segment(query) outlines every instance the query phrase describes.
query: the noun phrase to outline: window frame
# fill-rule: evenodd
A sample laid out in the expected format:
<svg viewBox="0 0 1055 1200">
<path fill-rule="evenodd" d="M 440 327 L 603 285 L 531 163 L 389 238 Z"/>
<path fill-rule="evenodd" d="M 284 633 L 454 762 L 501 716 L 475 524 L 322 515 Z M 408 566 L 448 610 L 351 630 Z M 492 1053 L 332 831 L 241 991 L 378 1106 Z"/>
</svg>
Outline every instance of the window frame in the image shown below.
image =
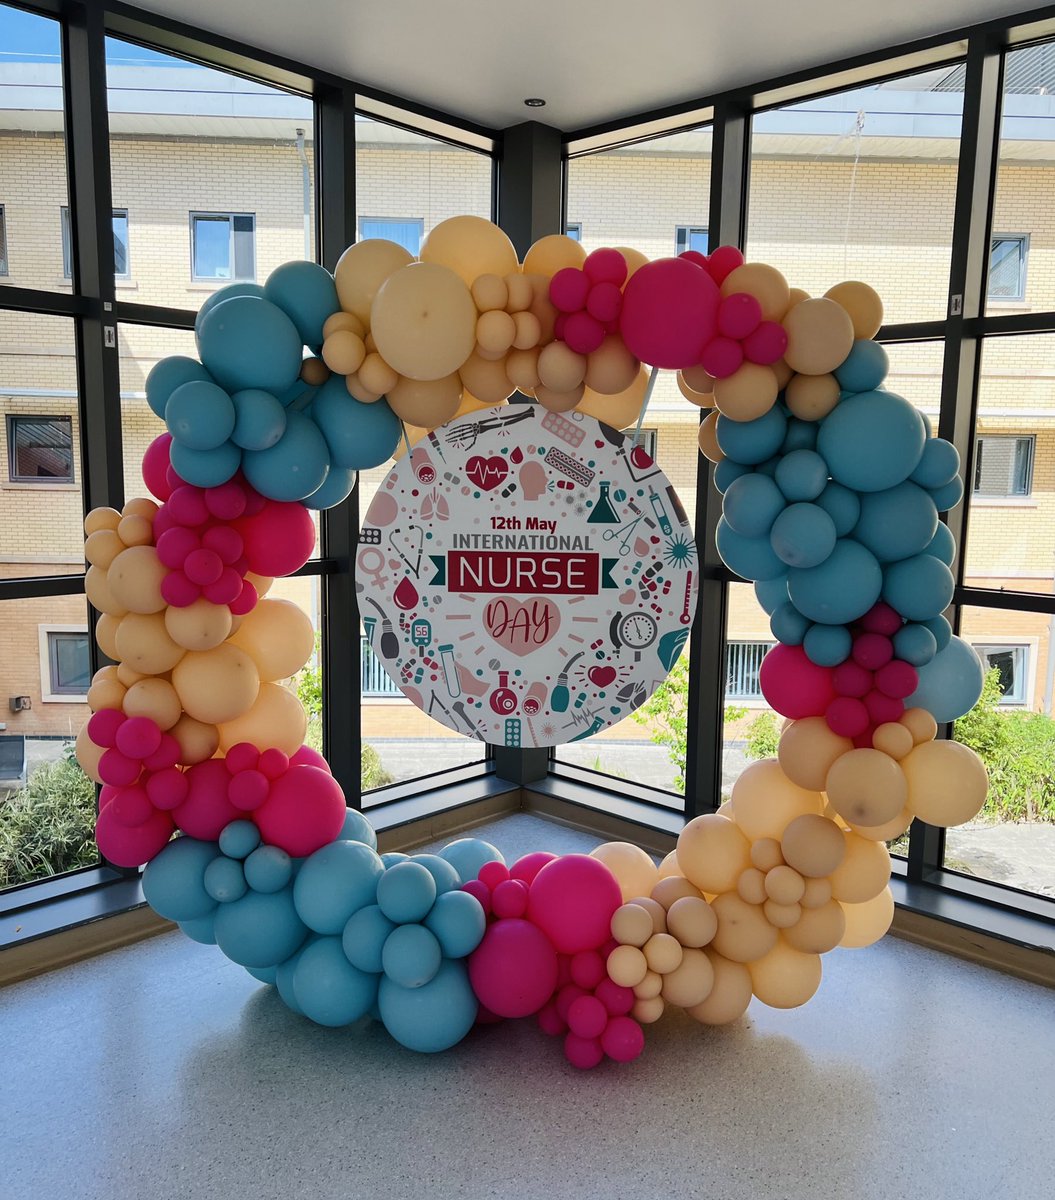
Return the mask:
<svg viewBox="0 0 1055 1200">
<path fill-rule="evenodd" d="M 89 633 L 87 624 L 42 623 L 38 625 L 39 662 L 42 703 L 86 703 L 88 687 L 82 691 L 64 690 L 57 680 L 57 663 L 52 651 L 60 637 L 80 636 L 85 638 L 88 650 L 88 684 L 91 678 Z"/>
<path fill-rule="evenodd" d="M 0 277 L 9 277 L 10 273 L 6 217 L 6 207 L 4 203 L 0 203 Z"/>
<path fill-rule="evenodd" d="M 253 212 L 239 212 L 220 210 L 189 210 L 189 243 L 191 280 L 195 283 L 215 284 L 221 286 L 237 282 L 257 282 L 257 257 L 256 248 L 257 214 Z M 200 275 L 196 273 L 196 222 L 198 218 L 215 219 L 225 219 L 228 227 L 228 240 L 230 268 L 232 273 L 228 277 Z M 252 221 L 253 271 L 252 275 L 238 275 L 234 239 L 235 234 L 234 223 L 235 218 L 247 218 Z"/>
<path fill-rule="evenodd" d="M 36 414 L 21 412 L 10 412 L 5 414 L 5 424 L 7 440 L 7 449 L 8 483 L 13 484 L 45 488 L 49 487 L 73 485 L 77 483 L 74 448 L 73 425 L 73 417 L 67 414 Z M 22 421 L 37 424 L 50 421 L 65 422 L 69 429 L 70 441 L 70 472 L 68 477 L 46 476 L 21 476 L 16 472 L 17 454 L 17 427 Z"/>
<path fill-rule="evenodd" d="M 971 492 L 971 500 L 979 500 L 984 504 L 986 500 L 1026 500 L 1033 496 L 1033 483 L 1036 455 L 1036 434 L 998 433 L 975 433 L 974 443 L 973 474 Z M 983 442 L 992 441 L 1015 441 L 1016 447 L 1012 463 L 1012 471 L 1017 457 L 1017 443 L 1027 443 L 1026 488 L 1021 493 L 1008 490 L 997 492 L 984 492 L 979 490 L 978 481 L 984 458 L 984 449 Z"/>
<path fill-rule="evenodd" d="M 70 216 L 70 205 L 60 205 L 60 228 L 63 263 L 62 268 L 64 281 L 72 282 L 73 274 L 72 234 Z M 116 268 L 116 240 L 115 245 L 114 276 L 115 280 L 131 280 L 130 250 L 128 233 L 129 229 L 129 209 L 113 207 L 111 220 L 121 219 L 125 221 L 125 236 L 124 240 L 125 256 L 127 270 L 119 273 Z"/>
<path fill-rule="evenodd" d="M 987 303 L 1023 305 L 1026 301 L 1027 278 L 1030 237 L 1029 233 L 1001 233 L 993 232 L 990 237 L 990 248 L 987 266 L 986 299 Z M 1019 287 L 1015 295 L 996 295 L 991 291 L 992 281 L 992 257 L 997 242 L 1018 242 L 1020 246 L 1019 259 Z"/>
<path fill-rule="evenodd" d="M 675 228 L 675 253 L 679 255 L 693 248 L 691 242 L 694 235 L 700 235 L 706 243 L 709 231 L 709 226 L 696 224 L 677 224 Z"/>
<path fill-rule="evenodd" d="M 1032 652 L 1037 649 L 1036 640 L 1010 640 L 1004 641 L 999 638 L 995 640 L 971 640 L 970 644 L 983 661 L 983 669 L 987 672 L 996 666 L 988 660 L 989 653 L 1005 653 L 1009 651 L 1021 657 L 1015 664 L 1015 696 L 1004 693 L 998 707 L 1028 711 L 1031 707 L 1030 700 L 1036 684 L 1035 674 L 1036 664 L 1036 656 Z"/>
<path fill-rule="evenodd" d="M 581 222 L 566 222 L 564 232 L 566 236 L 581 243 L 583 226 Z"/>
<path fill-rule="evenodd" d="M 777 644 L 774 639 L 726 638 L 723 659 L 723 695 L 725 704 L 734 703 L 752 707 L 757 706 L 768 707 L 760 687 L 756 693 L 750 693 L 730 690 L 729 685 L 731 674 L 731 662 L 734 648 L 753 647 L 759 648 L 764 647 L 758 661 L 759 671 L 766 654 Z"/>
</svg>

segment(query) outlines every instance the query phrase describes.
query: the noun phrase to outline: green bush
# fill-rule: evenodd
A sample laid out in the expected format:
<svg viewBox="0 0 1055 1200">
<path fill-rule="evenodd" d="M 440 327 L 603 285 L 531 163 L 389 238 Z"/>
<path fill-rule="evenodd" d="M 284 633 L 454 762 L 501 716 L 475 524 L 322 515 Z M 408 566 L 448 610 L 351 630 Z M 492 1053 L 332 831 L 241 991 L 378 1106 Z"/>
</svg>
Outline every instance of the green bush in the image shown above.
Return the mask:
<svg viewBox="0 0 1055 1200">
<path fill-rule="evenodd" d="M 774 713 L 764 710 L 752 721 L 747 730 L 746 755 L 752 759 L 763 759 L 777 756 L 780 733 Z"/>
<path fill-rule="evenodd" d="M 367 743 L 363 743 L 361 749 L 361 787 L 363 792 L 390 784 L 394 781 L 394 777 L 384 769 L 379 754 L 373 746 Z"/>
<path fill-rule="evenodd" d="M 99 860 L 94 835 L 96 812 L 96 792 L 94 783 L 83 773 L 74 756 L 72 744 L 67 744 L 59 760 L 39 766 L 31 775 L 26 786 L 0 803 L 0 888 L 92 865 Z"/>
</svg>

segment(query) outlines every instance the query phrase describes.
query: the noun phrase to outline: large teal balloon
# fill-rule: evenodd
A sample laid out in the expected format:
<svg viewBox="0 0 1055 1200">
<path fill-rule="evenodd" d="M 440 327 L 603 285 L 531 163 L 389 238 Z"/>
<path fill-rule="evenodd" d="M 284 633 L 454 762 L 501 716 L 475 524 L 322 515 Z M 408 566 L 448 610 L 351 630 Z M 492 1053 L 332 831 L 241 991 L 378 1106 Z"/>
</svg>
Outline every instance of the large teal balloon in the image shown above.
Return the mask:
<svg viewBox="0 0 1055 1200">
<path fill-rule="evenodd" d="M 264 496 L 277 501 L 298 501 L 306 498 L 323 486 L 331 465 L 327 444 L 314 422 L 301 413 L 285 409 L 286 426 L 281 438 L 268 449 L 256 451 L 246 450 L 242 457 L 242 468 L 249 483 Z"/>
<path fill-rule="evenodd" d="M 419 988 L 405 988 L 386 978 L 382 978 L 378 995 L 378 1005 L 383 1023 L 393 1038 L 409 1049 L 426 1053 L 435 1053 L 449 1048 L 461 1041 L 474 1025 L 478 1008 L 478 1002 L 469 982 L 467 969 L 461 960 L 445 959 L 432 981 Z"/>
<path fill-rule="evenodd" d="M 960 462 L 958 452 L 952 444 L 943 439 L 929 438 L 926 443 L 920 460 L 911 476 L 912 481 L 925 488 L 932 489 L 940 488 L 952 481 L 958 474 Z"/>
<path fill-rule="evenodd" d="M 817 505 L 808 503 L 796 503 L 788 506 L 775 520 L 770 536 L 770 543 L 779 559 L 790 567 L 805 568 L 818 566 L 828 558 L 835 546 L 837 538 L 834 522 L 827 512 Z"/>
<path fill-rule="evenodd" d="M 219 384 L 229 392 L 257 388 L 277 394 L 289 388 L 298 377 L 302 364 L 303 342 L 294 324 L 282 310 L 265 298 L 242 295 L 218 304 L 203 317 L 196 332 L 198 348 L 202 362 Z"/>
<path fill-rule="evenodd" d="M 856 492 L 837 483 L 829 482 L 815 502 L 827 512 L 834 522 L 838 537 L 845 537 L 852 533 L 860 516 L 860 498 Z"/>
<path fill-rule="evenodd" d="M 889 564 L 883 570 L 882 598 L 906 620 L 919 622 L 926 621 L 941 614 L 951 602 L 954 590 L 954 579 L 948 566 L 938 558 L 923 553 L 913 557 Z"/>
<path fill-rule="evenodd" d="M 844 399 L 824 418 L 818 435 L 817 450 L 828 464 L 833 480 L 861 492 L 881 491 L 893 487 L 907 479 L 919 463 L 926 440 L 926 430 L 920 414 L 908 401 L 893 393 L 882 391 L 870 391 Z"/>
<path fill-rule="evenodd" d="M 148 405 L 157 416 L 164 420 L 167 402 L 174 391 L 187 382 L 196 381 L 212 382 L 209 373 L 198 360 L 183 356 L 169 356 L 156 363 L 147 376 L 145 388 Z"/>
<path fill-rule="evenodd" d="M 211 862 L 219 856 L 219 849 L 216 843 L 202 841 L 185 835 L 170 842 L 146 866 L 142 879 L 144 896 L 153 909 L 166 919 L 179 922 L 189 921 L 206 916 L 216 910 L 217 902 L 206 890 L 204 882 L 205 871 Z"/>
<path fill-rule="evenodd" d="M 772 548 L 769 537 L 747 538 L 735 532 L 723 516 L 719 521 L 716 532 L 716 545 L 722 559 L 730 569 L 744 578 L 753 581 L 773 579 L 784 574 L 788 569 Z"/>
<path fill-rule="evenodd" d="M 939 652 L 927 663 L 918 668 L 919 686 L 905 701 L 906 707 L 922 707 L 930 711 L 939 724 L 952 721 L 964 715 L 972 709 L 981 695 L 984 679 L 984 671 L 980 658 L 971 646 L 958 637 L 953 636 L 945 648 Z"/>
<path fill-rule="evenodd" d="M 926 491 L 908 480 L 881 492 L 862 493 L 860 500 L 860 516 L 852 535 L 870 550 L 880 562 L 892 562 L 920 554 L 928 547 L 938 527 L 938 513 L 933 501 Z"/>
<path fill-rule="evenodd" d="M 368 404 L 359 403 L 349 394 L 342 376 L 332 376 L 317 392 L 312 402 L 314 418 L 328 445 L 333 465 L 353 470 L 365 470 L 380 465 L 393 455 L 401 435 L 400 421 L 384 399 Z"/>
<path fill-rule="evenodd" d="M 345 1026 L 367 1015 L 377 1001 L 377 976 L 361 972 L 349 963 L 338 937 L 321 937 L 301 953 L 293 974 L 293 992 L 303 1014 L 316 1023 L 331 1027 Z"/>
<path fill-rule="evenodd" d="M 724 518 L 733 531 L 745 538 L 760 538 L 768 535 L 776 519 L 784 509 L 786 501 L 777 483 L 766 475 L 750 473 L 735 480 L 727 489 L 722 507 Z"/>
<path fill-rule="evenodd" d="M 264 286 L 265 296 L 292 320 L 305 344 L 317 350 L 323 342 L 323 326 L 328 317 L 340 310 L 340 306 L 333 277 L 322 266 L 306 261 L 292 261 L 281 265 L 272 272 Z"/>
<path fill-rule="evenodd" d="M 195 450 L 210 450 L 221 446 L 230 438 L 236 423 L 236 410 L 231 398 L 224 390 L 213 383 L 201 380 L 193 380 L 181 385 L 173 391 L 165 407 L 165 422 L 174 439 L 183 445 Z"/>
<path fill-rule="evenodd" d="M 265 298 L 265 288 L 259 284 L 251 282 L 235 282 L 217 290 L 204 301 L 196 315 L 194 326 L 196 334 L 204 318 L 218 305 L 239 296 L 246 296 L 260 298 Z"/>
<path fill-rule="evenodd" d="M 849 354 L 840 366 L 835 369 L 834 374 L 840 388 L 849 393 L 861 393 L 877 389 L 886 377 L 889 369 L 889 359 L 887 353 L 882 345 L 870 339 L 858 339 L 854 343 Z"/>
<path fill-rule="evenodd" d="M 358 478 L 358 471 L 335 466 L 331 466 L 324 482 L 318 489 L 303 500 L 305 507 L 319 511 L 331 509 L 344 501 L 355 488 Z"/>
<path fill-rule="evenodd" d="M 785 569 L 782 573 L 770 579 L 754 581 L 754 591 L 759 604 L 766 613 L 771 615 L 780 607 L 790 599 L 787 586 L 787 573 Z"/>
<path fill-rule="evenodd" d="M 469 837 L 451 842 L 439 851 L 439 856 L 449 862 L 457 871 L 462 884 L 477 878 L 480 868 L 488 862 L 496 861 L 504 864 L 506 860 L 500 851 L 494 846 L 481 839 Z"/>
<path fill-rule="evenodd" d="M 298 916 L 293 903 L 292 888 L 287 887 L 279 892 L 264 894 L 251 891 L 235 902 L 221 905 L 217 911 L 215 928 L 217 944 L 224 954 L 233 961 L 247 967 L 266 967 L 282 963 L 296 951 L 307 936 L 308 930 Z"/>
<path fill-rule="evenodd" d="M 358 969 L 366 972 L 377 973 L 382 972 L 382 952 L 389 935 L 397 928 L 396 924 L 385 916 L 378 905 L 372 904 L 360 909 L 351 916 L 343 930 L 342 939 L 343 950 L 350 963 Z"/>
<path fill-rule="evenodd" d="M 286 411 L 275 396 L 260 389 L 248 389 L 234 393 L 231 397 L 236 416 L 235 424 L 230 435 L 235 444 L 243 449 L 256 451 L 268 449 L 280 440 L 286 428 Z"/>
<path fill-rule="evenodd" d="M 752 465 L 763 463 L 779 452 L 786 433 L 787 419 L 781 406 L 775 404 L 765 415 L 750 421 L 734 421 L 723 415 L 719 416 L 715 431 L 718 444 L 725 455 L 739 463 Z"/>
<path fill-rule="evenodd" d="M 318 933 L 333 935 L 342 933 L 350 917 L 360 909 L 374 903 L 378 884 L 384 873 L 384 868 L 376 852 L 369 846 L 357 841 L 342 840 L 329 843 L 313 853 L 302 865 L 293 888 L 293 896 L 298 914 L 308 927 Z"/>
<path fill-rule="evenodd" d="M 231 442 L 206 450 L 195 450 L 184 445 L 174 439 L 170 446 L 170 458 L 173 469 L 186 482 L 201 488 L 218 487 L 232 478 L 238 471 L 242 461 L 242 452 Z"/>
<path fill-rule="evenodd" d="M 438 897 L 424 924 L 437 937 L 445 958 L 462 958 L 468 956 L 479 944 L 485 933 L 487 920 L 482 907 L 477 899 L 468 892 L 458 890 L 444 893 Z"/>
<path fill-rule="evenodd" d="M 879 597 L 883 581 L 882 570 L 872 553 L 853 539 L 845 538 L 837 541 L 834 549 L 828 558 L 818 566 L 803 569 L 795 568 L 788 572 L 788 588 L 792 603 L 810 620 L 826 624 L 849 624 L 863 616 L 875 603 Z"/>
</svg>

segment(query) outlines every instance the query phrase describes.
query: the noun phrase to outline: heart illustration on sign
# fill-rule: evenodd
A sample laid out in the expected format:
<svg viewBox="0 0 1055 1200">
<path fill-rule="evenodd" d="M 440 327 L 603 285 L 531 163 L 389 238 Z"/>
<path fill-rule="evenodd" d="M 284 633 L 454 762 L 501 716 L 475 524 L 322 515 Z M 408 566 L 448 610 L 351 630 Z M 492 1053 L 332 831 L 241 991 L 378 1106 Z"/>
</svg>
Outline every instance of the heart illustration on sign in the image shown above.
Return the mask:
<svg viewBox="0 0 1055 1200">
<path fill-rule="evenodd" d="M 605 688 L 614 681 L 617 674 L 616 669 L 610 666 L 595 666 L 590 668 L 587 673 L 590 681 L 599 688 Z"/>
<path fill-rule="evenodd" d="M 466 475 L 476 486 L 485 491 L 489 491 L 500 485 L 507 478 L 509 469 L 505 459 L 499 456 L 484 457 L 479 455 L 475 455 L 468 459 L 465 470 Z"/>
<path fill-rule="evenodd" d="M 511 597 L 501 597 L 489 602 L 484 611 L 484 625 L 491 637 L 498 643 L 518 656 L 523 657 L 546 645 L 555 635 L 560 625 L 560 611 L 551 599 L 539 597 L 522 602 Z"/>
</svg>

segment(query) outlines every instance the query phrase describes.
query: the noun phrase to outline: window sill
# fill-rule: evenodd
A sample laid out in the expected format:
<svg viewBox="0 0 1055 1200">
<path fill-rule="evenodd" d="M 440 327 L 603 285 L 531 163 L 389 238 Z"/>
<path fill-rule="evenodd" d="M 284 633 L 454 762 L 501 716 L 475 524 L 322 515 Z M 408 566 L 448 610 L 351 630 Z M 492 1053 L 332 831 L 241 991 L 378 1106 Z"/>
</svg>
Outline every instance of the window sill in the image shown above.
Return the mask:
<svg viewBox="0 0 1055 1200">
<path fill-rule="evenodd" d="M 138 292 L 140 284 L 130 279 L 115 278 L 115 289 L 123 291 Z"/>
<path fill-rule="evenodd" d="M 1008 497 L 971 495 L 971 506 L 975 508 L 1006 508 L 1037 509 L 1039 505 L 1033 496 L 1009 496 Z"/>
<path fill-rule="evenodd" d="M 190 292 L 213 293 L 227 286 L 238 283 L 255 283 L 256 280 L 243 279 L 211 280 L 193 280 L 186 286 L 186 290 Z"/>
<path fill-rule="evenodd" d="M 0 483 L 0 490 L 17 491 L 36 491 L 81 492 L 80 484 L 76 482 L 69 482 L 53 483 L 41 480 L 41 482 L 11 481 Z"/>
</svg>

